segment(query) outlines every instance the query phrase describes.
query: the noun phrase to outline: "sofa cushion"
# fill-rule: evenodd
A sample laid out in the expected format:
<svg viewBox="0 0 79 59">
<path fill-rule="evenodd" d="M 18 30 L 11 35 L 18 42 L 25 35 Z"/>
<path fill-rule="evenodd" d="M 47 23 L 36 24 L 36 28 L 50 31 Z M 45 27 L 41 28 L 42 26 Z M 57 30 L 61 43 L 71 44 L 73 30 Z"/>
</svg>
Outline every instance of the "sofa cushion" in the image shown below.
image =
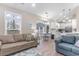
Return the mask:
<svg viewBox="0 0 79 59">
<path fill-rule="evenodd" d="M 75 37 L 74 36 L 70 36 L 64 35 L 66 36 L 62 36 L 62 41 L 68 43 L 74 44 L 75 42 Z"/>
<path fill-rule="evenodd" d="M 22 34 L 14 34 L 16 35 L 12 35 L 14 36 L 14 40 L 17 42 L 20 41 L 24 41 L 26 39 L 24 39 Z"/>
<path fill-rule="evenodd" d="M 2 44 L 11 43 L 15 42 L 15 40 L 14 40 L 12 35 L 0 35 L 0 41 L 2 41 Z"/>
<path fill-rule="evenodd" d="M 34 41 L 27 42 L 25 41 L 20 41 L 22 42 L 17 42 L 8 44 L 4 44 L 1 46 L 1 50 L 0 55 L 6 55 L 17 52 L 18 51 L 22 51 L 20 50 L 26 49 L 37 45 L 36 44 Z"/>
<path fill-rule="evenodd" d="M 12 43 L 8 44 L 4 44 L 2 45 L 0 55 L 7 55 L 21 50 L 25 49 L 27 47 L 25 47 L 27 42 L 23 41 L 21 42 Z"/>
<path fill-rule="evenodd" d="M 74 53 L 79 55 L 79 48 L 75 46 L 72 47 L 72 52 L 74 52 Z"/>
<path fill-rule="evenodd" d="M 72 46 L 73 46 L 75 45 L 64 43 L 60 43 L 58 44 L 59 48 L 64 49 L 70 51 L 72 50 Z"/>
<path fill-rule="evenodd" d="M 75 35 L 75 44 L 79 39 L 79 35 Z"/>
</svg>

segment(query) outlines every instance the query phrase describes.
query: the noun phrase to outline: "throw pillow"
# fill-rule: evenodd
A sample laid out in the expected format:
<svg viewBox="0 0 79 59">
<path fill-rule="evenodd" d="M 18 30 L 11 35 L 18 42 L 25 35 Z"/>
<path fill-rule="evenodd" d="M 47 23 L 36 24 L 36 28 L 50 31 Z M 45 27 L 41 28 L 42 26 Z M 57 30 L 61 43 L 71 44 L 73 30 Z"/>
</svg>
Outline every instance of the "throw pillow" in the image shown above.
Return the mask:
<svg viewBox="0 0 79 59">
<path fill-rule="evenodd" d="M 79 39 L 75 44 L 76 47 L 79 47 Z"/>
</svg>

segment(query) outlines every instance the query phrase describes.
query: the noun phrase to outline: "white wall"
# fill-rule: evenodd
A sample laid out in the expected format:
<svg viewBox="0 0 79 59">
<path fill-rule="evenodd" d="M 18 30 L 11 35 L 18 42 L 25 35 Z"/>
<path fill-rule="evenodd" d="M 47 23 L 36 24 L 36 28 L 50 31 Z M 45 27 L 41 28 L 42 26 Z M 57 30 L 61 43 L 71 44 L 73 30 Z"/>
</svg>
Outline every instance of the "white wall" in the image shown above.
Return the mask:
<svg viewBox="0 0 79 59">
<path fill-rule="evenodd" d="M 5 11 L 9 11 L 20 14 L 22 17 L 22 26 L 21 30 L 22 28 L 22 33 L 25 33 L 30 32 L 29 28 L 26 23 L 29 21 L 30 22 L 34 25 L 36 24 L 36 22 L 41 18 L 37 16 L 23 11 L 15 9 L 11 7 L 12 8 L 9 7 L 0 5 L 0 34 L 5 34 L 5 21 L 4 14 L 5 16 Z"/>
</svg>

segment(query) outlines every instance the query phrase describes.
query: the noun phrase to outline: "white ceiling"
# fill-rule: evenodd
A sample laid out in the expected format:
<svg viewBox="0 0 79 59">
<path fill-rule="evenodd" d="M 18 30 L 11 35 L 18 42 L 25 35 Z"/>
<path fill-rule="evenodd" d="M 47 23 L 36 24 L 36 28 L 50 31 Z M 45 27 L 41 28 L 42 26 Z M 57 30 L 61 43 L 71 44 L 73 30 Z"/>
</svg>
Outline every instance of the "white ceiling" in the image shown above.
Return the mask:
<svg viewBox="0 0 79 59">
<path fill-rule="evenodd" d="M 36 15 L 40 15 L 38 16 L 43 15 L 47 10 L 48 14 L 49 19 L 50 19 L 56 16 L 57 15 L 59 15 L 62 11 L 62 9 L 67 9 L 65 8 L 72 9 L 76 6 L 79 5 L 79 4 L 69 3 L 36 3 L 36 7 L 32 7 L 32 3 L 5 3 L 4 5 L 18 9 L 31 13 Z"/>
</svg>

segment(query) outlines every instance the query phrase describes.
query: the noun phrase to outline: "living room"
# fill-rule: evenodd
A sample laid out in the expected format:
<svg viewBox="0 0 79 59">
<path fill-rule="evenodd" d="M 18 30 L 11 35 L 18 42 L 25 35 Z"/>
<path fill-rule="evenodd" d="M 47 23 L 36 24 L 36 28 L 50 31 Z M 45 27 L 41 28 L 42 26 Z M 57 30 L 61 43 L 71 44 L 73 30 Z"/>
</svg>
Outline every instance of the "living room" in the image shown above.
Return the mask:
<svg viewBox="0 0 79 59">
<path fill-rule="evenodd" d="M 79 20 L 78 21 L 79 17 L 79 3 L 0 3 L 0 25 L 1 23 L 0 28 L 0 56 L 78 56 L 79 54 L 79 34 L 78 36 L 79 30 L 79 24 L 78 26 Z"/>
</svg>

